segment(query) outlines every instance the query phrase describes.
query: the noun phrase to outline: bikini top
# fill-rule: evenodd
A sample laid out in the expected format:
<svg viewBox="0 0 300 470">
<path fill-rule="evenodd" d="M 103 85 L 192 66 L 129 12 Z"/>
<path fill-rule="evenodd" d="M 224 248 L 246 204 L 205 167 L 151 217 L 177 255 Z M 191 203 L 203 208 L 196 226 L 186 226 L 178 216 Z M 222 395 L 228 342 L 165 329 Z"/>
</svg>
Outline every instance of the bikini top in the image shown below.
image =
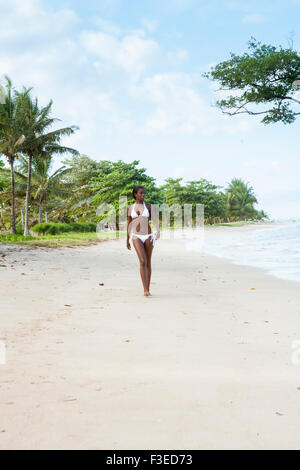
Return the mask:
<svg viewBox="0 0 300 470">
<path fill-rule="evenodd" d="M 147 207 L 145 203 L 146 202 L 143 202 L 144 206 L 144 209 L 142 214 L 140 214 L 140 217 L 141 216 L 145 217 L 149 217 L 150 215 Z M 135 207 L 136 203 L 135 203 L 132 210 L 131 215 L 132 218 L 136 218 L 139 217 L 139 216 L 136 212 L 135 209 Z"/>
</svg>

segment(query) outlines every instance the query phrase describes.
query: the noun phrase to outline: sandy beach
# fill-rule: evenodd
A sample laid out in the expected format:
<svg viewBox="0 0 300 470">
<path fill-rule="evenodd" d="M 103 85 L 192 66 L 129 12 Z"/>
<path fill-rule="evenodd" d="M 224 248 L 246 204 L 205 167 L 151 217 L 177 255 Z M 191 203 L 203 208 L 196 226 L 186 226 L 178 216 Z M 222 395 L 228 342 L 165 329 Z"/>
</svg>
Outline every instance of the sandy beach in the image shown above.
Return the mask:
<svg viewBox="0 0 300 470">
<path fill-rule="evenodd" d="M 151 298 L 143 297 L 136 252 L 126 250 L 125 239 L 102 242 L 96 245 L 53 249 L 8 245 L 0 245 L 0 301 L 1 319 L 0 340 L 6 344 L 6 364 L 0 364 L 0 449 L 300 449 L 300 366 L 292 362 L 293 342 L 300 339 L 300 282 L 282 280 L 267 274 L 261 269 L 234 264 L 227 260 L 187 250 L 182 242 L 161 239 L 157 242 L 153 254 Z M 205 236 L 224 236 L 231 231 L 258 230 L 265 225 L 236 227 L 205 227 Z"/>
</svg>

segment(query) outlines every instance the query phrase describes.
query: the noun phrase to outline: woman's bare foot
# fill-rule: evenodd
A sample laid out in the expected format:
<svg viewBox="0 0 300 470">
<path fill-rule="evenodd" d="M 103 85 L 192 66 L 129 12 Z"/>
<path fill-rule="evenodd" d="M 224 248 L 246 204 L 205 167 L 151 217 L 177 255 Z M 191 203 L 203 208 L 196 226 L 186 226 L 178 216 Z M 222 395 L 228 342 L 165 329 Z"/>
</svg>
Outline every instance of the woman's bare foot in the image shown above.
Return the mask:
<svg viewBox="0 0 300 470">
<path fill-rule="evenodd" d="M 144 291 L 144 296 L 151 296 L 151 295 L 149 291 Z"/>
</svg>

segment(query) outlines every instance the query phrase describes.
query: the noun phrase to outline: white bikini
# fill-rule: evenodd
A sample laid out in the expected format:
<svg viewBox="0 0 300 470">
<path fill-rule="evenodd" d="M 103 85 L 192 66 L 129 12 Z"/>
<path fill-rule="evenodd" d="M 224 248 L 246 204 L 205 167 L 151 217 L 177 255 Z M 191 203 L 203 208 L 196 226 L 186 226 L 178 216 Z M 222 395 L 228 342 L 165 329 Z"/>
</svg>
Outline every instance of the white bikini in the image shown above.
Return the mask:
<svg viewBox="0 0 300 470">
<path fill-rule="evenodd" d="M 140 235 L 136 233 L 133 233 L 130 238 L 131 241 L 133 236 L 134 236 L 138 238 L 144 243 L 145 243 L 146 239 L 150 238 L 150 236 L 154 248 L 155 244 L 156 240 L 155 240 L 153 232 L 151 230 L 151 233 L 144 235 Z M 140 214 L 140 216 L 136 213 L 135 207 L 136 203 L 134 205 L 131 214 L 132 219 L 136 218 L 141 216 L 145 217 L 149 217 L 150 215 L 147 207 L 145 203 L 146 202 L 143 202 L 144 206 L 144 209 L 142 214 Z"/>
</svg>

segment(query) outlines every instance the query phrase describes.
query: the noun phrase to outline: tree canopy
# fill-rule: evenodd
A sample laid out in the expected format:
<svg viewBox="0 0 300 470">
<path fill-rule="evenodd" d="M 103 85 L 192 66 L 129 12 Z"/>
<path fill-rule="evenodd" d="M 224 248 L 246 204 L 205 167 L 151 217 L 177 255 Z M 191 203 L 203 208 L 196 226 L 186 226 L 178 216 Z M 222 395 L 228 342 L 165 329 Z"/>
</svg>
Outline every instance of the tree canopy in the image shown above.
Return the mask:
<svg viewBox="0 0 300 470">
<path fill-rule="evenodd" d="M 294 96 L 300 88 L 300 54 L 292 46 L 286 49 L 264 44 L 252 37 L 248 44 L 250 51 L 240 55 L 230 52 L 230 59 L 220 63 L 201 75 L 220 84 L 220 91 L 233 91 L 228 97 L 216 101 L 216 105 L 222 112 L 231 116 L 246 113 L 250 115 L 264 115 L 261 121 L 264 125 L 279 122 L 286 124 L 293 123 L 300 112 L 300 101 Z"/>
<path fill-rule="evenodd" d="M 258 202 L 249 187 L 241 180 L 232 180 L 232 184 L 225 189 L 196 174 L 193 181 L 183 182 L 183 178 L 166 178 L 162 184 L 158 185 L 155 178 L 149 175 L 146 168 L 139 167 L 140 160 L 124 161 L 95 160 L 71 148 L 61 145 L 61 139 L 74 133 L 78 126 L 71 126 L 53 130 L 53 125 L 60 120 L 51 116 L 52 100 L 44 107 L 40 107 L 37 98 L 31 97 L 31 88 L 15 89 L 10 79 L 6 76 L 6 84 L 2 91 L 0 106 L 0 230 L 11 231 L 15 234 L 30 234 L 29 228 L 40 222 L 100 222 L 111 214 L 118 227 L 126 214 L 126 206 L 134 201 L 132 191 L 134 186 L 141 185 L 146 189 L 146 201 L 160 206 L 160 216 L 166 208 L 175 221 L 175 210 L 180 212 L 185 220 L 187 204 L 191 204 L 193 220 L 197 212 L 197 203 L 204 206 L 204 223 L 227 222 L 246 219 L 260 219 L 267 216 L 253 207 Z M 55 158 L 66 153 L 70 154 L 56 170 L 52 171 Z M 4 162 L 10 167 L 5 167 Z"/>
</svg>

